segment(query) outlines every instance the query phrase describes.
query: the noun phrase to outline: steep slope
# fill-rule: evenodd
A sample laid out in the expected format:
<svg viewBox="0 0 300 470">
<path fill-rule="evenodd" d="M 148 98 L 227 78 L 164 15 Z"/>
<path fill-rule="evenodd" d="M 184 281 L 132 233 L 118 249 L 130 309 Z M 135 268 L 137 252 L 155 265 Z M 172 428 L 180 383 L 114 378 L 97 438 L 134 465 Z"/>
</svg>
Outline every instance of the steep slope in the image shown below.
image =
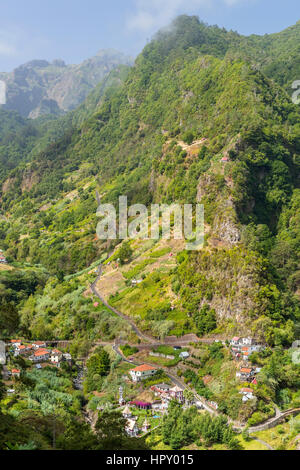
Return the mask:
<svg viewBox="0 0 300 470">
<path fill-rule="evenodd" d="M 135 316 L 141 327 L 158 335 L 169 333 L 180 334 L 191 331 L 205 334 L 214 329 L 237 331 L 253 329 L 271 343 L 288 341 L 282 327 L 297 319 L 299 308 L 295 295 L 299 290 L 297 256 L 299 245 L 297 221 L 293 219 L 293 211 L 299 211 L 297 192 L 299 185 L 299 133 L 300 111 L 283 89 L 247 62 L 218 52 L 223 42 L 217 39 L 226 32 L 212 28 L 209 48 L 217 57 L 200 53 L 197 36 L 203 25 L 185 17 L 176 21 L 171 33 L 162 33 L 144 49 L 122 87 L 105 94 L 99 110 L 78 129 L 66 135 L 41 154 L 26 168 L 16 170 L 10 190 L 2 196 L 2 209 L 6 219 L 4 243 L 10 256 L 16 259 L 44 264 L 54 274 L 60 269 L 69 274 L 85 268 L 101 256 L 107 256 L 114 247 L 95 239 L 96 213 L 95 189 L 105 202 L 116 203 L 119 195 L 127 195 L 129 204 L 159 202 L 204 203 L 206 215 L 206 246 L 201 252 L 179 254 L 171 270 L 154 274 L 145 270 L 147 258 L 136 271 L 137 247 L 133 244 L 133 264 L 127 267 L 145 280 L 138 286 L 125 285 L 111 300 L 121 309 L 125 305 L 127 314 Z M 280 250 L 284 239 L 288 244 L 282 268 L 277 261 L 276 249 Z"/>
<path fill-rule="evenodd" d="M 60 115 L 75 108 L 81 104 L 96 85 L 107 77 L 109 73 L 120 65 L 132 65 L 132 59 L 114 50 L 100 50 L 97 55 L 85 61 L 78 65 L 67 65 L 61 60 L 56 60 L 51 63 L 43 60 L 37 60 L 29 62 L 17 68 L 11 73 L 0 73 L 0 79 L 6 83 L 7 89 L 7 104 L 2 106 L 5 109 L 18 111 L 23 117 L 35 118 L 45 114 Z"/>
<path fill-rule="evenodd" d="M 101 104 L 104 95 L 110 88 L 110 93 L 113 93 L 115 89 L 121 86 L 131 69 L 127 66 L 122 65 L 117 67 L 105 77 L 105 79 L 98 83 L 82 104 L 77 108 L 58 118 L 47 114 L 34 120 L 23 117 L 15 111 L 8 111 L 0 109 L 0 186 L 9 172 L 20 164 L 24 164 L 34 159 L 44 150 L 50 145 L 60 139 L 67 133 L 71 133 L 82 124 L 82 122 L 92 116 Z M 3 188 L 4 194 L 10 186 L 9 180 Z"/>
</svg>

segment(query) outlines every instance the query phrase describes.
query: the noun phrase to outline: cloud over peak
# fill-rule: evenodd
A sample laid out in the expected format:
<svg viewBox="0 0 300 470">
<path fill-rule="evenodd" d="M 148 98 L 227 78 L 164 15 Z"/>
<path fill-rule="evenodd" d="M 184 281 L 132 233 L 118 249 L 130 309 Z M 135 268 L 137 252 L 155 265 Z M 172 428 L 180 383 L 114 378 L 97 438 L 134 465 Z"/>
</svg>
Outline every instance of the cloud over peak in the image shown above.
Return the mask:
<svg viewBox="0 0 300 470">
<path fill-rule="evenodd" d="M 197 9 L 204 8 L 209 8 L 216 5 L 218 1 L 230 7 L 235 5 L 244 1 L 245 0 L 135 0 L 135 12 L 128 18 L 127 25 L 128 29 L 133 31 L 150 32 L 166 24 L 177 15 L 181 13 L 188 13 Z"/>
</svg>

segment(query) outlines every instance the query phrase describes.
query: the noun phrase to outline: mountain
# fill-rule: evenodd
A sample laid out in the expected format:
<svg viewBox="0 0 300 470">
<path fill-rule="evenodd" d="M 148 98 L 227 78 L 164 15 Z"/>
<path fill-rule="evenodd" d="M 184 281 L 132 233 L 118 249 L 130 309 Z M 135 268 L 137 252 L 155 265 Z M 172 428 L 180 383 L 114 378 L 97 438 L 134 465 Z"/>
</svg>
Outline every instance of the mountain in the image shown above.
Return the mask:
<svg viewBox="0 0 300 470">
<path fill-rule="evenodd" d="M 0 108 L 0 182 L 4 180 L 8 172 L 22 163 L 28 162 L 34 158 L 44 150 L 52 143 L 63 137 L 67 132 L 71 132 L 96 112 L 97 108 L 100 106 L 104 95 L 109 88 L 111 92 L 121 86 L 128 74 L 130 66 L 120 65 L 112 71 L 99 83 L 94 88 L 83 103 L 76 109 L 58 117 L 54 115 L 44 115 L 34 120 L 23 117 L 15 111 L 10 111 Z"/>
<path fill-rule="evenodd" d="M 47 114 L 58 116 L 74 109 L 81 104 L 96 85 L 107 77 L 109 73 L 120 65 L 131 65 L 133 60 L 125 55 L 113 50 L 100 50 L 97 55 L 85 61 L 78 65 L 67 65 L 61 60 L 55 60 L 51 63 L 44 60 L 35 60 L 27 63 L 17 68 L 12 73 L 0 73 L 0 79 L 6 83 L 7 91 L 7 103 L 1 107 L 7 110 L 13 110 L 19 112 L 23 117 L 34 118 Z"/>
<path fill-rule="evenodd" d="M 248 445 L 247 428 L 236 438 L 228 424 L 253 426 L 283 419 L 285 410 L 298 411 L 300 402 L 298 352 L 290 346 L 299 336 L 300 312 L 300 179 L 300 108 L 290 99 L 290 84 L 300 71 L 297 61 L 290 64 L 290 57 L 296 57 L 300 37 L 299 24 L 275 35 L 246 37 L 201 23 L 198 18 L 183 16 L 176 19 L 168 29 L 159 32 L 137 57 L 134 67 L 120 66 L 94 88 L 79 107 L 58 118 L 43 116 L 33 121 L 6 110 L 1 110 L 0 145 L 4 161 L 13 164 L 3 170 L 0 180 L 0 246 L 7 260 L 0 273 L 0 332 L 3 338 L 26 338 L 31 344 L 33 340 L 62 341 L 58 348 L 71 353 L 76 365 L 35 371 L 25 359 L 11 356 L 9 365 L 23 369 L 13 399 L 0 412 L 0 448 L 53 448 L 53 415 L 55 419 L 56 449 L 102 449 L 143 447 L 144 441 L 123 438 L 125 423 L 115 409 L 106 411 L 107 403 L 117 406 L 121 383 L 126 400 L 149 400 L 150 386 L 176 377 L 175 383 L 188 384 L 189 392 L 205 399 L 205 406 L 215 417 L 197 413 L 197 409 L 171 404 L 157 435 L 154 428 L 145 443 L 151 447 L 215 449 L 214 443 L 233 450 Z M 119 195 L 127 195 L 129 204 L 142 203 L 149 209 L 152 203 L 204 204 L 205 213 L 204 247 L 198 251 L 186 250 L 184 240 L 100 240 L 96 235 L 98 201 L 118 205 Z M 117 345 L 134 361 L 155 364 L 162 369 L 146 381 L 135 385 L 123 377 L 131 367 L 117 349 Z M 243 360 L 238 361 L 228 343 L 235 335 L 255 339 L 262 347 L 256 344 L 250 357 L 243 348 Z M 293 448 L 297 431 L 296 417 L 281 440 L 282 427 L 271 429 L 282 448 Z M 168 336 L 175 336 L 174 344 L 187 345 L 191 357 L 180 362 Z M 246 362 L 252 377 L 237 377 L 237 372 Z M 250 392 L 254 397 L 246 401 L 242 391 Z M 145 334 L 154 344 L 144 346 Z M 88 358 L 83 369 L 79 369 L 82 358 Z M 99 341 L 107 343 L 104 348 L 95 346 Z M 5 390 L 0 381 L 0 400 Z M 283 74 L 279 64 L 286 64 Z"/>
<path fill-rule="evenodd" d="M 2 209 L 12 223 L 6 233 L 9 240 L 13 236 L 14 243 L 6 241 L 9 255 L 19 260 L 43 264 L 53 273 L 62 270 L 68 275 L 84 269 L 108 251 L 107 244 L 95 240 L 96 218 L 95 189 L 99 191 L 105 202 L 116 203 L 119 195 L 128 195 L 128 204 L 157 202 L 204 203 L 206 215 L 206 246 L 201 252 L 178 254 L 177 266 L 159 275 L 160 289 L 155 290 L 155 280 L 146 268 L 152 258 L 145 248 L 144 258 L 137 252 L 128 273 L 122 274 L 123 282 L 121 290 L 108 292 L 116 306 L 135 318 L 142 328 L 153 333 L 161 331 L 178 335 L 190 332 L 206 333 L 210 330 L 208 318 L 214 316 L 220 331 L 250 329 L 274 342 L 282 327 L 298 316 L 299 271 L 297 260 L 299 245 L 299 219 L 293 217 L 293 210 L 299 213 L 299 110 L 282 87 L 267 77 L 253 61 L 237 57 L 224 46 L 223 38 L 228 34 L 216 27 L 208 28 L 194 18 L 179 17 L 169 32 L 162 32 L 143 50 L 122 86 L 105 92 L 97 112 L 38 155 L 36 159 L 22 168 L 16 168 L 2 187 Z M 147 277 L 136 293 L 125 282 L 135 273 Z M 246 40 L 233 33 L 228 33 L 234 43 Z M 207 325 L 199 317 L 198 312 L 207 312 Z M 173 301 L 177 308 L 168 313 Z M 48 334 L 60 335 L 58 329 Z M 174 247 L 174 253 L 179 253 L 179 247 Z M 133 252 L 138 248 L 132 243 Z"/>
</svg>

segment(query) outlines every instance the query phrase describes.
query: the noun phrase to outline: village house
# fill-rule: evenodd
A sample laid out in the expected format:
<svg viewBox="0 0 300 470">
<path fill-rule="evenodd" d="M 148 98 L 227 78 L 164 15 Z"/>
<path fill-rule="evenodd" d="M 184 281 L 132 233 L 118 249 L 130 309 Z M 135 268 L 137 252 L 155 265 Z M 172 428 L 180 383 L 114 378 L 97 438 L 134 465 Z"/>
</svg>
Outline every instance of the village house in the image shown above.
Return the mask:
<svg viewBox="0 0 300 470">
<path fill-rule="evenodd" d="M 132 416 L 131 410 L 130 409 L 128 405 L 127 405 L 122 412 L 123 417 L 127 419 L 131 418 Z"/>
<path fill-rule="evenodd" d="M 180 353 L 179 357 L 184 360 L 188 358 L 189 358 L 190 355 L 189 354 L 187 351 L 184 351 Z"/>
<path fill-rule="evenodd" d="M 71 354 L 67 353 L 64 353 L 62 356 L 63 360 L 69 363 L 70 366 L 72 363 L 72 358 Z"/>
<path fill-rule="evenodd" d="M 30 360 L 38 363 L 48 361 L 50 357 L 50 353 L 49 350 L 43 349 L 39 349 L 35 351 L 32 356 L 29 357 Z"/>
<path fill-rule="evenodd" d="M 15 378 L 20 378 L 21 371 L 18 369 L 12 369 L 11 374 L 12 372 L 12 377 Z"/>
<path fill-rule="evenodd" d="M 127 422 L 125 429 L 126 432 L 129 437 L 137 437 L 139 430 L 136 421 L 132 419 L 128 419 Z"/>
<path fill-rule="evenodd" d="M 243 396 L 242 400 L 245 402 L 254 398 L 253 390 L 249 388 L 242 388 L 240 391 L 240 392 Z"/>
<path fill-rule="evenodd" d="M 151 387 L 151 389 L 157 397 L 158 396 L 159 396 L 163 399 L 167 400 L 171 400 L 173 399 L 181 403 L 185 402 L 184 401 L 183 390 L 177 386 L 172 387 L 169 385 L 162 383 L 163 384 L 158 384 Z"/>
<path fill-rule="evenodd" d="M 42 348 L 46 348 L 46 343 L 42 341 L 36 341 L 32 343 L 32 347 L 37 350 L 37 349 Z"/>
<path fill-rule="evenodd" d="M 154 392 L 155 396 L 158 396 L 162 394 L 163 393 L 168 393 L 171 387 L 170 385 L 163 383 L 159 383 L 161 384 L 156 384 L 151 387 L 151 390 Z"/>
<path fill-rule="evenodd" d="M 183 403 L 184 402 L 183 389 L 182 389 L 176 385 L 177 386 L 172 387 L 169 391 L 170 398 L 175 400 L 181 403 Z"/>
<path fill-rule="evenodd" d="M 54 349 L 51 351 L 50 360 L 51 362 L 57 364 L 59 364 L 61 361 L 63 357 L 63 353 L 56 349 Z"/>
<path fill-rule="evenodd" d="M 2 341 L 0 341 L 0 363 L 1 365 L 5 365 L 6 363 L 6 348 L 5 350 L 6 346 L 5 343 Z"/>
<path fill-rule="evenodd" d="M 156 374 L 158 369 L 152 366 L 151 366 L 144 364 L 130 370 L 130 374 L 132 379 L 134 382 L 138 382 L 142 380 L 144 380 Z"/>
<path fill-rule="evenodd" d="M 22 345 L 20 346 L 15 348 L 14 356 L 17 357 L 20 355 L 23 356 L 29 356 L 32 352 L 32 347 L 31 345 L 25 346 L 27 345 Z"/>
<path fill-rule="evenodd" d="M 239 372 L 236 373 L 236 377 L 240 379 L 243 382 L 251 382 L 253 379 L 255 374 L 255 370 L 254 368 L 250 368 L 242 367 Z"/>
<path fill-rule="evenodd" d="M 8 264 L 8 263 L 5 256 L 4 255 L 2 251 L 0 253 L 0 264 Z"/>
<path fill-rule="evenodd" d="M 13 348 L 17 348 L 21 346 L 22 342 L 21 340 L 12 339 L 10 342 Z"/>
<path fill-rule="evenodd" d="M 257 343 L 253 338 L 248 337 L 246 338 L 235 337 L 230 340 L 231 351 L 233 355 L 237 360 L 241 359 L 245 361 L 248 361 L 250 356 L 253 352 L 258 352 L 264 349 L 265 347 L 261 344 Z"/>
</svg>

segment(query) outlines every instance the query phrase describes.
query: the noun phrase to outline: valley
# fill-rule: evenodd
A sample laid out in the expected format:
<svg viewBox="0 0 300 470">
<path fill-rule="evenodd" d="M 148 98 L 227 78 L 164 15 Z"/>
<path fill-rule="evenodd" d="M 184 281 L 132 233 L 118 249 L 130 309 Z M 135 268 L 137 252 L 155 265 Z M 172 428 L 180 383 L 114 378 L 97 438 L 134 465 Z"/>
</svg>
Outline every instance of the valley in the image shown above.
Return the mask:
<svg viewBox="0 0 300 470">
<path fill-rule="evenodd" d="M 291 99 L 291 85 L 300 71 L 297 57 L 300 32 L 300 22 L 280 33 L 263 36 L 246 36 L 202 23 L 197 17 L 184 15 L 175 19 L 169 29 L 159 31 L 134 61 L 111 51 L 102 52 L 77 67 L 43 61 L 26 64 L 8 76 L 0 75 L 10 86 L 8 105 L 0 108 L 0 354 L 0 449 L 35 450 L 293 450 L 299 448 L 299 420 L 300 394 L 299 353 L 300 153 L 300 109 Z M 170 216 L 170 237 L 163 238 L 160 220 L 157 239 L 98 237 L 99 203 L 118 207 L 119 196 L 127 196 L 129 206 L 142 205 L 150 211 L 155 204 L 204 205 L 204 246 L 199 250 L 187 249 L 185 238 L 175 239 L 175 215 Z M 17 78 L 27 81 L 18 89 Z M 28 92 L 28 102 L 21 96 Z"/>
</svg>

